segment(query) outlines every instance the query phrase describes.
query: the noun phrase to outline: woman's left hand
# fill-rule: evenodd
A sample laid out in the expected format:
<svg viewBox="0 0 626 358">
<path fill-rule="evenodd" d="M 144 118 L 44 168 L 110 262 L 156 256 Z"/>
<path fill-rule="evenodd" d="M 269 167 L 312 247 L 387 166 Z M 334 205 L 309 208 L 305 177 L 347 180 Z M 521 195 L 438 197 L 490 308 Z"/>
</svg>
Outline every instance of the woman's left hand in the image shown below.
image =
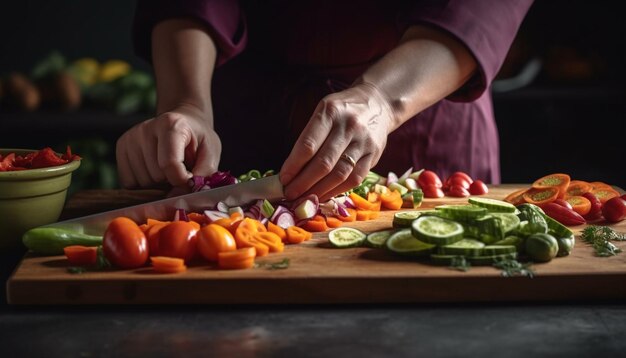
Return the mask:
<svg viewBox="0 0 626 358">
<path fill-rule="evenodd" d="M 281 182 L 285 185 L 285 195 L 289 201 L 308 194 L 317 194 L 321 201 L 325 201 L 360 184 L 368 172 L 378 161 L 385 147 L 388 134 L 393 129 L 394 114 L 392 108 L 383 94 L 373 85 L 362 82 L 343 91 L 331 94 L 322 99 L 308 123 L 296 142 L 280 173 Z"/>
</svg>

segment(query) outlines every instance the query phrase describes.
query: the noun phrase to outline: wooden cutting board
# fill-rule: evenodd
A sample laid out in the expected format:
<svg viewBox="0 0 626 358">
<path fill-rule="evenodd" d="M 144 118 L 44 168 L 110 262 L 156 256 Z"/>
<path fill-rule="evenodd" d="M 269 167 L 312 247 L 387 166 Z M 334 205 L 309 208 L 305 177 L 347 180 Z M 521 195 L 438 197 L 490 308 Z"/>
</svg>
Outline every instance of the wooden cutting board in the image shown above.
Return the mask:
<svg viewBox="0 0 626 358">
<path fill-rule="evenodd" d="M 149 268 L 71 274 L 66 271 L 67 264 L 63 257 L 24 257 L 7 283 L 8 302 L 12 304 L 220 304 L 367 303 L 463 302 L 585 300 L 609 300 L 626 298 L 626 252 L 614 257 L 602 258 L 594 256 L 592 248 L 578 239 L 571 256 L 554 259 L 548 263 L 532 265 L 535 277 L 503 277 L 498 269 L 491 267 L 473 267 L 466 272 L 397 257 L 381 249 L 358 248 L 338 249 L 329 247 L 326 234 L 320 233 L 306 243 L 288 246 L 285 251 L 257 259 L 258 263 L 278 262 L 285 258 L 291 259 L 289 269 L 271 270 L 261 267 L 245 270 L 225 271 L 203 264 L 192 266 L 183 274 L 156 274 Z M 393 212 L 383 211 L 378 220 L 355 223 L 351 226 L 368 232 L 391 227 Z M 525 185 L 503 185 L 491 189 L 487 197 L 500 199 L 512 191 Z M 427 209 L 445 203 L 467 203 L 464 199 L 444 198 L 440 199 L 425 199 L 422 208 Z M 611 226 L 622 232 L 626 231 L 626 221 Z M 98 198 L 115 198 L 115 194 L 103 195 L 99 191 Z M 626 241 L 615 244 L 626 251 Z M 574 228 L 578 236 L 583 226 Z M 145 197 L 154 200 L 154 192 Z"/>
</svg>

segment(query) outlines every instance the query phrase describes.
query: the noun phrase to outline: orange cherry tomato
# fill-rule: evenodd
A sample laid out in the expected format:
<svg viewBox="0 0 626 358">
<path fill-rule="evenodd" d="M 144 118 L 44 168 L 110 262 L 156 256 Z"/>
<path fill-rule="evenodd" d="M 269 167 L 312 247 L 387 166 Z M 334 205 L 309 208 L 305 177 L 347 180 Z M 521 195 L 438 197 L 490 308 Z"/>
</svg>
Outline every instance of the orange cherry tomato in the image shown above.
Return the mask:
<svg viewBox="0 0 626 358">
<path fill-rule="evenodd" d="M 535 188 L 534 187 L 526 191 L 523 195 L 523 199 L 528 203 L 539 205 L 545 204 L 553 201 L 558 198 L 560 191 L 559 187 Z"/>
<path fill-rule="evenodd" d="M 566 199 L 566 202 L 570 204 L 572 209 L 573 210 L 582 216 L 584 216 L 590 212 L 591 208 L 591 201 L 585 197 L 581 196 L 571 196 Z"/>
<path fill-rule="evenodd" d="M 142 266 L 147 262 L 148 256 L 148 243 L 145 235 L 134 221 L 125 217 L 119 217 L 112 220 L 107 227 L 103 236 L 103 252 L 106 258 L 115 266 L 126 269 L 136 268 Z"/>
<path fill-rule="evenodd" d="M 199 252 L 202 257 L 209 261 L 218 261 L 219 253 L 224 252 L 233 251 L 237 249 L 236 243 L 232 234 L 232 233 L 222 226 L 215 224 L 208 224 L 201 229 L 200 232 L 197 246 Z"/>
<path fill-rule="evenodd" d="M 197 250 L 197 242 L 198 224 L 194 222 L 178 221 L 173 221 L 161 229 L 158 236 L 158 253 L 160 256 L 164 256 L 184 259 L 186 263 L 190 261 L 195 257 Z"/>
</svg>

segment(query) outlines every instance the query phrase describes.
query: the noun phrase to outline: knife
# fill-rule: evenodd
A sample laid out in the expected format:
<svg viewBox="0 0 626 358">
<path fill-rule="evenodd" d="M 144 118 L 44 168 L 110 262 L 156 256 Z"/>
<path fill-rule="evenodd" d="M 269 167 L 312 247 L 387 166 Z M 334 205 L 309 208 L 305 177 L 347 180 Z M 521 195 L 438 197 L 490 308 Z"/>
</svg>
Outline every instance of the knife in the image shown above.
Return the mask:
<svg viewBox="0 0 626 358">
<path fill-rule="evenodd" d="M 138 223 L 143 223 L 149 218 L 160 220 L 171 220 L 174 216 L 177 209 L 184 209 L 189 212 L 200 212 L 215 207 L 220 200 L 230 207 L 246 204 L 259 199 L 265 199 L 272 201 L 284 198 L 283 187 L 277 174 L 263 178 L 201 191 L 142 204 L 91 215 L 68 220 L 43 226 L 70 230 L 91 235 L 103 235 L 107 226 L 114 218 L 122 216 L 127 217 Z"/>
</svg>

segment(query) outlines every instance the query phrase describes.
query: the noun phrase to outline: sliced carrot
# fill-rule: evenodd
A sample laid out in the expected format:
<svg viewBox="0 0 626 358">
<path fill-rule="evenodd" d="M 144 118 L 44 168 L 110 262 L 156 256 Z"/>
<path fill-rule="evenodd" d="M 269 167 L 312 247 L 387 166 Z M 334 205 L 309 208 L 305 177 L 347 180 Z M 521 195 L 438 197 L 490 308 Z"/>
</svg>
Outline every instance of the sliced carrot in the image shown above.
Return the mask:
<svg viewBox="0 0 626 358">
<path fill-rule="evenodd" d="M 183 259 L 171 257 L 161 256 L 151 256 L 150 259 L 152 265 L 154 266 L 165 267 L 174 268 L 182 266 L 186 265 L 185 264 Z"/>
<path fill-rule="evenodd" d="M 371 210 L 374 208 L 374 204 L 368 201 L 368 200 L 353 192 L 349 194 L 349 197 L 352 201 L 356 207 L 357 209 L 366 210 Z"/>
<path fill-rule="evenodd" d="M 378 219 L 377 218 L 379 217 L 380 213 L 380 211 L 377 211 L 373 210 L 375 211 L 370 211 L 370 214 L 368 220 Z"/>
<path fill-rule="evenodd" d="M 582 216 L 586 215 L 591 209 L 591 201 L 588 199 L 582 196 L 570 196 L 565 199 L 572 207 L 573 210 Z"/>
<path fill-rule="evenodd" d="M 258 232 L 253 234 L 253 238 L 262 243 L 268 246 L 270 252 L 280 252 L 284 251 L 284 245 L 281 239 L 276 234 L 269 232 Z"/>
<path fill-rule="evenodd" d="M 167 224 L 171 221 L 164 221 L 148 218 L 146 222 L 146 224 L 150 227 L 156 224 Z"/>
<path fill-rule="evenodd" d="M 282 241 L 286 241 L 286 234 L 285 229 L 275 224 L 268 220 L 267 224 L 267 228 L 268 232 L 270 232 L 274 233 L 279 236 Z"/>
<path fill-rule="evenodd" d="M 566 191 L 567 196 L 581 196 L 586 193 L 591 191 L 593 188 L 591 184 L 587 182 L 578 180 L 572 180 L 569 185 Z"/>
<path fill-rule="evenodd" d="M 257 255 L 256 248 L 252 247 L 241 248 L 233 251 L 222 252 L 218 253 L 218 262 L 228 262 L 239 261 L 249 259 L 254 259 Z"/>
<path fill-rule="evenodd" d="M 365 221 L 370 220 L 370 219 L 373 215 L 371 210 L 357 210 L 357 214 L 356 220 L 359 221 Z"/>
<path fill-rule="evenodd" d="M 324 220 L 322 216 L 322 220 L 318 220 L 312 219 L 307 221 L 303 224 L 300 226 L 306 230 L 310 232 L 324 232 L 328 230 L 328 227 L 325 220 Z"/>
<path fill-rule="evenodd" d="M 212 222 L 212 224 L 215 224 L 223 227 L 229 229 L 233 222 L 233 220 L 229 218 L 221 218 Z"/>
<path fill-rule="evenodd" d="M 347 208 L 346 211 L 348 212 L 349 216 L 343 217 L 345 216 L 337 216 L 338 219 L 344 222 L 351 222 L 356 221 L 357 211 L 356 209 L 351 208 Z"/>
<path fill-rule="evenodd" d="M 242 223 L 237 229 L 234 236 L 238 248 L 255 247 L 257 256 L 266 256 L 269 252 L 269 247 L 265 244 L 261 242 L 254 238 L 254 234 L 259 232 L 250 228 L 246 228 Z"/>
<path fill-rule="evenodd" d="M 286 229 L 287 241 L 291 244 L 297 244 L 310 239 L 312 236 L 312 234 L 303 228 L 296 226 L 291 226 Z"/>
<path fill-rule="evenodd" d="M 247 259 L 236 261 L 218 261 L 218 267 L 222 269 L 246 269 L 253 268 L 254 266 L 254 259 L 250 258 L 252 259 Z"/>
<path fill-rule="evenodd" d="M 378 193 L 374 192 L 369 192 L 368 195 L 367 200 L 371 203 L 375 203 L 380 200 L 380 196 Z"/>
<path fill-rule="evenodd" d="M 524 193 L 523 197 L 526 202 L 537 205 L 548 203 L 553 201 L 558 198 L 560 191 L 559 187 L 535 188 L 533 187 Z"/>
<path fill-rule="evenodd" d="M 620 196 L 620 193 L 615 190 L 611 188 L 607 187 L 608 188 L 601 188 L 592 190 L 592 192 L 600 201 L 603 204 L 610 199 L 614 197 Z"/>
<path fill-rule="evenodd" d="M 525 193 L 530 189 L 526 188 L 523 188 L 525 189 L 520 189 L 513 192 L 509 194 L 505 197 L 504 201 L 508 202 L 514 205 L 518 205 L 524 203 L 525 203 L 525 199 L 523 197 L 524 193 Z"/>
<path fill-rule="evenodd" d="M 240 212 L 236 211 L 230 214 L 230 219 L 234 221 L 235 220 L 239 219 L 243 219 L 244 218 L 242 214 Z"/>
<path fill-rule="evenodd" d="M 556 198 L 564 198 L 565 194 L 571 180 L 569 174 L 559 173 L 555 173 L 553 174 L 547 175 L 536 180 L 532 183 L 532 188 L 539 189 L 544 189 L 554 187 L 558 188 L 559 192 Z"/>
<path fill-rule="evenodd" d="M 183 259 L 161 256 L 153 256 L 150 258 L 154 271 L 161 273 L 178 273 L 186 271 L 187 268 L 185 264 Z"/>
<path fill-rule="evenodd" d="M 603 182 L 597 181 L 593 182 L 588 183 L 592 186 L 592 191 L 604 188 L 613 189 L 610 185 Z"/>
<path fill-rule="evenodd" d="M 263 232 L 267 231 L 267 230 L 263 224 L 260 221 L 247 217 L 243 219 L 239 225 L 239 227 L 242 227 L 251 230 L 255 232 Z"/>
<path fill-rule="evenodd" d="M 84 246 L 80 245 L 72 245 L 64 248 L 64 253 L 67 258 L 70 265 L 81 266 L 88 266 L 95 265 L 97 260 L 97 247 Z"/>
<path fill-rule="evenodd" d="M 397 210 L 401 208 L 403 203 L 402 197 L 399 191 L 394 190 L 392 191 L 388 191 L 381 194 L 380 196 L 382 207 L 392 210 Z"/>
<path fill-rule="evenodd" d="M 337 228 L 342 226 L 343 225 L 343 221 L 338 218 L 334 216 L 330 216 L 326 217 L 326 223 L 329 228 Z"/>
</svg>

